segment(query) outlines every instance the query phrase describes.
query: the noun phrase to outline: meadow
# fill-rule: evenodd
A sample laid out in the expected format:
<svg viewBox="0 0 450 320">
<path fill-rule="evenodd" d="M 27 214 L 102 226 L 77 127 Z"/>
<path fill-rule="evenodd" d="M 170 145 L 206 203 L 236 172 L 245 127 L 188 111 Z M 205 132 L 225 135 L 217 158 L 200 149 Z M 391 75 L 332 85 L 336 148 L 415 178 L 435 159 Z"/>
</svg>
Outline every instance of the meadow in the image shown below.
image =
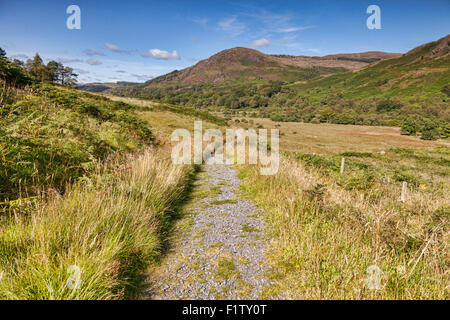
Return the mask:
<svg viewBox="0 0 450 320">
<path fill-rule="evenodd" d="M 283 154 L 278 174 L 271 176 L 260 176 L 257 168 L 250 166 L 239 166 L 243 196 L 254 200 L 263 210 L 270 239 L 269 256 L 273 269 L 268 275 L 275 283 L 265 291 L 266 297 L 280 294 L 291 299 L 448 299 L 448 247 L 450 203 L 450 149 L 447 141 L 425 142 L 418 138 L 400 135 L 400 128 L 332 125 L 276 122 L 265 119 L 246 118 L 246 122 L 239 121 L 239 125 L 250 126 L 249 120 L 264 128 L 277 128 L 281 130 L 280 145 Z M 371 290 L 367 282 L 374 270 L 378 271 L 375 279 L 379 279 L 377 290 Z M 401 201 L 402 187 L 405 181 L 407 186 L 405 201 Z M 342 158 L 345 158 L 344 173 L 340 172 Z"/>
<path fill-rule="evenodd" d="M 448 140 L 424 141 L 417 137 L 402 135 L 399 127 L 387 127 L 281 122 L 238 114 L 227 125 L 221 114 L 132 98 L 78 92 L 66 87 L 42 84 L 14 91 L 2 108 L 1 162 L 2 196 L 0 223 L 0 299 L 126 299 L 140 297 L 144 274 L 158 265 L 170 237 L 173 222 L 180 214 L 180 208 L 190 196 L 190 187 L 196 175 L 196 167 L 172 165 L 170 135 L 177 127 L 192 130 L 194 120 L 204 119 L 204 129 L 234 127 L 280 129 L 281 164 L 278 173 L 272 176 L 261 176 L 258 166 L 237 166 L 242 183 L 241 196 L 253 200 L 264 212 L 262 217 L 267 223 L 268 260 L 273 269 L 266 275 L 273 281 L 260 298 L 280 296 L 290 299 L 448 299 L 448 263 L 450 150 Z M 377 290 L 370 289 L 367 284 L 371 270 L 377 270 Z M 75 266 L 83 271 L 82 282 L 73 282 Z M 407 182 L 406 200 L 401 201 L 401 189 Z M 346 158 L 344 173 L 340 172 L 342 158 Z M 71 290 L 74 283 L 81 290 Z"/>
<path fill-rule="evenodd" d="M 23 88 L 9 88 L 0 110 L 1 133 L 0 138 L 1 161 L 0 173 L 0 299 L 119 299 L 139 297 L 145 270 L 158 262 L 179 205 L 187 195 L 195 167 L 173 165 L 168 152 L 161 148 L 148 122 L 138 114 L 143 110 L 137 106 L 51 84 L 40 83 Z"/>
</svg>

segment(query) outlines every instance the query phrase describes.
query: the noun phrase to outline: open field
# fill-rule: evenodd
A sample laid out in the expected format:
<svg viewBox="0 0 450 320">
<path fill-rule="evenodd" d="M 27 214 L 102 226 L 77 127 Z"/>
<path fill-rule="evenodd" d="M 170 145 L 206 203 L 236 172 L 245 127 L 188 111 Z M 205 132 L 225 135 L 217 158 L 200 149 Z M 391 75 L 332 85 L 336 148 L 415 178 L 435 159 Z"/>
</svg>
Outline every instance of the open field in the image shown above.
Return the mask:
<svg viewBox="0 0 450 320">
<path fill-rule="evenodd" d="M 279 129 L 281 134 L 280 139 L 280 150 L 285 151 L 309 153 L 319 153 L 324 154 L 345 152 L 346 151 L 369 152 L 378 152 L 392 148 L 433 148 L 441 146 L 450 146 L 448 139 L 436 141 L 424 141 L 416 137 L 401 135 L 399 127 L 387 127 L 348 125 L 303 123 L 293 122 L 278 122 L 265 118 L 236 117 L 232 119 L 232 123 L 237 119 L 241 121 L 239 125 L 245 127 L 251 127 L 256 128 L 259 124 L 266 129 Z M 242 123 L 242 119 L 246 119 L 247 123 Z M 253 121 L 253 125 L 247 122 Z"/>
<path fill-rule="evenodd" d="M 193 132 L 194 126 L 194 121 L 205 120 L 196 116 L 188 113 L 189 108 L 184 108 L 184 113 L 182 108 L 176 112 L 165 109 L 165 105 L 160 103 L 142 99 L 112 96 L 112 95 L 103 94 L 101 95 L 115 101 L 120 101 L 145 108 L 138 112 L 140 118 L 148 122 L 156 136 L 164 145 L 170 142 L 170 136 L 174 130 L 183 128 Z M 221 125 L 209 122 L 206 119 L 203 123 L 204 129 L 223 128 Z M 217 118 L 219 124 L 221 118 Z M 202 115 L 206 115 L 206 113 L 201 113 Z M 208 120 L 211 115 L 208 114 Z"/>
</svg>

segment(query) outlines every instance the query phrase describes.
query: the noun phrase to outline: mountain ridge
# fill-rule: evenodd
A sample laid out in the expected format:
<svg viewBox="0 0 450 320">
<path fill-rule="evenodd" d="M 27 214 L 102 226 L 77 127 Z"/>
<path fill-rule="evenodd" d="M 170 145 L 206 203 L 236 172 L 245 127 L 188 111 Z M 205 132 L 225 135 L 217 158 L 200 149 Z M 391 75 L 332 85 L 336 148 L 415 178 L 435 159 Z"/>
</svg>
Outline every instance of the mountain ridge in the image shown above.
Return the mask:
<svg viewBox="0 0 450 320">
<path fill-rule="evenodd" d="M 351 70 L 357 70 L 377 61 L 388 59 L 402 55 L 401 53 L 393 53 L 378 51 L 370 51 L 358 53 L 342 53 L 323 56 L 298 56 L 282 54 L 266 54 L 254 49 L 243 47 L 236 47 L 225 49 L 182 70 L 175 70 L 142 83 L 119 82 L 115 83 L 87 83 L 81 84 L 76 88 L 86 91 L 100 92 L 134 85 L 140 87 L 146 87 L 150 88 L 168 84 L 185 85 L 193 85 L 206 82 L 216 83 L 239 80 L 285 80 L 292 81 L 307 80 L 319 75 L 336 73 Z M 243 72 L 247 74 L 242 77 Z"/>
<path fill-rule="evenodd" d="M 292 80 L 304 80 L 304 78 L 311 78 L 311 75 L 305 75 L 305 70 L 311 69 L 315 71 L 313 76 L 322 74 L 342 72 L 348 70 L 355 70 L 367 66 L 372 62 L 394 57 L 401 55 L 396 53 L 374 52 L 330 55 L 322 57 L 306 56 L 274 55 L 265 54 L 257 50 L 243 47 L 236 47 L 221 51 L 206 59 L 200 61 L 196 64 L 182 70 L 177 70 L 148 81 L 145 86 L 151 88 L 166 84 L 176 83 L 182 85 L 188 85 L 206 82 L 217 83 L 233 80 L 283 80 L 286 78 L 293 78 L 298 74 L 298 78 Z"/>
</svg>

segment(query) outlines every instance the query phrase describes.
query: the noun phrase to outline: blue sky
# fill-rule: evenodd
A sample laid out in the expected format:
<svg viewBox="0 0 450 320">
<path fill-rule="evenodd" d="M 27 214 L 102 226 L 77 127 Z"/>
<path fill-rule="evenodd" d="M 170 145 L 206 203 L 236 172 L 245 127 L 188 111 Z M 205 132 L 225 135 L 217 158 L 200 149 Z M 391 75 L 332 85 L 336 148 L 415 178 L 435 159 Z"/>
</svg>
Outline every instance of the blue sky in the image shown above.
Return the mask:
<svg viewBox="0 0 450 320">
<path fill-rule="evenodd" d="M 80 82 L 144 81 L 150 78 L 190 66 L 222 50 L 238 46 L 252 47 L 269 54 L 314 55 L 371 51 L 405 52 L 423 43 L 436 40 L 450 33 L 450 0 L 406 1 L 398 0 L 378 1 L 341 0 L 337 1 L 265 0 L 255 1 L 186 0 L 168 1 L 66 0 L 42 1 L 0 0 L 0 46 L 11 56 L 24 60 L 38 51 L 45 61 L 56 59 L 76 69 Z M 66 8 L 73 3 L 81 8 L 81 30 L 69 30 L 66 26 L 67 15 Z M 381 30 L 370 30 L 366 27 L 367 7 L 374 4 L 381 8 Z"/>
</svg>

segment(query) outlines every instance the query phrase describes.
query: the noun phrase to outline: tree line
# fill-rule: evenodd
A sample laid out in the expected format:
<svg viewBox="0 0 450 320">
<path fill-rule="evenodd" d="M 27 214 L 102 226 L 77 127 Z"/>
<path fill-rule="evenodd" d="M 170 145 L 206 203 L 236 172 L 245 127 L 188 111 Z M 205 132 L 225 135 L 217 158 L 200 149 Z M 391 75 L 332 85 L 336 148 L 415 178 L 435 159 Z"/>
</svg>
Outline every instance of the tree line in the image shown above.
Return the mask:
<svg viewBox="0 0 450 320">
<path fill-rule="evenodd" d="M 72 68 L 63 65 L 62 63 L 52 60 L 45 64 L 39 54 L 37 52 L 33 59 L 29 59 L 25 62 L 18 59 L 7 58 L 5 49 L 0 48 L 0 79 L 4 81 L 4 86 L 21 86 L 35 82 L 51 82 L 70 86 L 74 86 L 77 82 L 77 75 Z"/>
</svg>

